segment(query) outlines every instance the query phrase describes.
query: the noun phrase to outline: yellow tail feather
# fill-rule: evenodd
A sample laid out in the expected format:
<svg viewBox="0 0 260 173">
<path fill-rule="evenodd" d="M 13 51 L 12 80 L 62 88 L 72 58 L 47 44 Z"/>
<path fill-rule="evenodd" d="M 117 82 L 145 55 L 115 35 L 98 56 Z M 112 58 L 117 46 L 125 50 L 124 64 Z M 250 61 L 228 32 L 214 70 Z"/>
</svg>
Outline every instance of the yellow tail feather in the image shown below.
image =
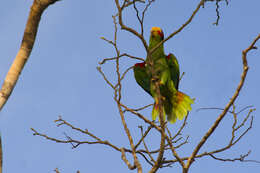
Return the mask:
<svg viewBox="0 0 260 173">
<path fill-rule="evenodd" d="M 164 121 L 167 113 L 167 119 L 171 124 L 175 123 L 177 119 L 182 120 L 188 113 L 192 109 L 190 105 L 194 103 L 194 99 L 192 99 L 187 95 L 179 91 L 177 91 L 175 95 L 169 100 L 164 100 L 163 103 L 163 111 Z M 152 112 L 152 120 L 156 120 L 159 114 L 159 106 L 157 101 L 155 101 Z"/>
<path fill-rule="evenodd" d="M 191 104 L 195 103 L 194 102 L 194 100 L 190 98 L 190 97 L 183 93 L 179 91 L 176 93 L 177 97 L 176 95 L 177 100 L 172 100 L 176 102 L 174 103 L 173 104 L 173 111 L 179 120 L 181 120 L 187 115 L 189 111 L 191 111 L 192 107 L 191 109 Z"/>
</svg>

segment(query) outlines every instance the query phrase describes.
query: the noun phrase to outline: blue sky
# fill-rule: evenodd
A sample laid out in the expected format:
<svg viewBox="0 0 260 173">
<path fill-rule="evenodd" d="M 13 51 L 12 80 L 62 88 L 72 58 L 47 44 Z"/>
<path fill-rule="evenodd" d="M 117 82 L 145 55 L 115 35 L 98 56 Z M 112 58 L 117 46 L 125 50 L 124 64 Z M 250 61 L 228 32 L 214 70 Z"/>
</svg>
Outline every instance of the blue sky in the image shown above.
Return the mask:
<svg viewBox="0 0 260 173">
<path fill-rule="evenodd" d="M 58 144 L 32 135 L 31 127 L 50 136 L 64 138 L 63 132 L 82 139 L 87 139 L 63 127 L 57 128 L 53 122 L 60 115 L 74 125 L 90 131 L 100 137 L 120 146 L 128 146 L 128 142 L 123 130 L 117 108 L 113 100 L 113 93 L 96 69 L 98 62 L 107 57 L 115 57 L 115 52 L 112 46 L 100 39 L 101 35 L 112 40 L 114 30 L 112 16 L 116 11 L 114 1 L 73 1 L 63 0 L 48 8 L 43 15 L 32 54 L 23 71 L 12 95 L 0 115 L 0 127 L 3 141 L 4 163 L 4 172 L 35 172 L 42 173 L 51 172 L 57 167 L 64 173 L 76 172 L 77 169 L 82 172 L 102 172 L 106 171 L 121 172 L 130 172 L 121 159 L 120 154 L 105 146 L 97 145 L 84 145 L 72 150 L 70 144 Z M 200 107 L 218 107 L 223 108 L 232 96 L 239 81 L 242 69 L 241 53 L 260 32 L 259 15 L 260 0 L 251 0 L 250 3 L 241 1 L 231 1 L 227 7 L 224 2 L 220 3 L 220 19 L 219 26 L 212 25 L 216 18 L 215 7 L 214 3 L 208 3 L 199 12 L 191 24 L 178 35 L 170 40 L 165 45 L 165 52 L 173 52 L 178 58 L 181 70 L 186 73 L 180 85 L 180 90 L 196 98 L 196 102 L 193 106 L 193 110 L 190 114 L 189 123 L 183 134 L 190 135 L 190 143 L 179 151 L 181 156 L 187 156 L 216 118 L 219 112 L 211 110 L 196 112 Z M 32 1 L 18 0 L 3 1 L 0 7 L 0 79 L 2 82 L 19 48 L 28 14 Z M 259 78 L 260 50 L 248 53 L 249 72 L 245 84 L 236 102 L 237 110 L 249 105 L 255 105 L 253 129 L 231 150 L 217 156 L 228 158 L 233 158 L 252 150 L 251 154 L 248 159 L 260 160 L 260 149 L 258 136 L 260 119 L 257 115 L 259 111 L 260 82 Z M 147 13 L 145 23 L 145 37 L 148 41 L 150 27 L 155 26 L 162 27 L 166 36 L 179 27 L 188 18 L 198 2 L 168 0 L 155 2 Z M 193 173 L 210 172 L 255 172 L 260 171 L 260 164 L 252 163 L 240 163 L 220 162 L 207 157 L 196 161 L 189 171 Z M 130 72 L 123 83 L 123 102 L 133 107 L 140 107 L 147 104 L 152 103 L 152 98 L 143 91 L 135 82 L 132 71 Z M 225 145 L 230 134 L 231 115 L 228 115 L 200 152 L 207 151 Z M 121 51 L 140 57 L 145 57 L 145 51 L 140 41 L 125 31 L 120 31 L 118 43 Z M 133 10 L 130 8 L 125 11 L 125 23 L 138 29 L 138 23 Z M 144 123 L 128 115 L 129 128 L 133 134 L 140 135 L 137 126 Z M 102 67 L 110 79 L 115 79 L 114 63 L 110 62 Z M 155 131 L 150 137 L 149 144 L 151 148 L 158 148 L 158 135 Z M 138 61 L 124 59 L 120 62 L 123 68 L 131 66 Z M 180 166 L 176 164 L 171 168 L 166 168 L 158 172 L 180 171 Z M 182 122 L 176 122 L 171 129 L 175 131 Z M 151 109 L 142 112 L 150 118 Z M 146 172 L 150 167 L 145 164 L 144 169 Z"/>
</svg>

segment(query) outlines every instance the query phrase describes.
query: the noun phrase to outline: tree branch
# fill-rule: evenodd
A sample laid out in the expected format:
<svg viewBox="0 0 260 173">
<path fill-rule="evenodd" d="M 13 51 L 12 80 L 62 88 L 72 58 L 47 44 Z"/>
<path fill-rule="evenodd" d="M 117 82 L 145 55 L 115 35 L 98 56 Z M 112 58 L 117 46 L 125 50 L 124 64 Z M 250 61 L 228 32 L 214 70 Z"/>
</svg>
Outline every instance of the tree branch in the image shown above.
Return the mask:
<svg viewBox="0 0 260 173">
<path fill-rule="evenodd" d="M 231 106 L 235 101 L 239 94 L 244 84 L 245 79 L 249 68 L 247 62 L 247 54 L 250 50 L 255 49 L 256 49 L 255 44 L 260 38 L 260 34 L 259 34 L 250 45 L 249 47 L 242 51 L 243 70 L 241 77 L 241 79 L 234 94 L 230 100 L 227 104 L 223 111 L 219 116 L 212 126 L 203 137 L 196 147 L 191 155 L 188 160 L 186 165 L 185 166 L 185 170 L 188 170 L 194 159 L 200 149 L 211 135 L 215 130 L 228 111 Z"/>
<path fill-rule="evenodd" d="M 49 5 L 53 4 L 59 0 L 34 0 L 33 5 L 32 5 L 25 29 L 23 39 L 19 50 L 5 78 L 4 82 L 0 91 L 0 112 L 11 94 L 22 71 L 30 55 L 33 48 L 36 37 L 41 16 L 44 11 Z"/>
<path fill-rule="evenodd" d="M 189 24 L 190 24 L 193 19 L 201 7 L 202 6 L 204 5 L 205 0 L 201 0 L 194 11 L 193 12 L 189 19 L 184 23 L 181 27 L 171 34 L 169 36 L 159 43 L 152 49 L 151 49 L 149 53 L 151 54 L 164 43 L 180 32 Z"/>
</svg>

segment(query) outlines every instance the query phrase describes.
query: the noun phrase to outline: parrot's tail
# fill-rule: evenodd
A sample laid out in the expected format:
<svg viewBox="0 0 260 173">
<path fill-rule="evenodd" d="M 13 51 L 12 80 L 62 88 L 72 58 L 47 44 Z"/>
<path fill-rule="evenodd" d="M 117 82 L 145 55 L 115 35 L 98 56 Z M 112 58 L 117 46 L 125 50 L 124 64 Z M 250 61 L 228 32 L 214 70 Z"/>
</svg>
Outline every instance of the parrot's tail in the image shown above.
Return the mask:
<svg viewBox="0 0 260 173">
<path fill-rule="evenodd" d="M 188 113 L 192 108 L 191 109 L 191 104 L 193 104 L 195 99 L 192 99 L 187 95 L 179 91 L 178 90 L 174 96 L 173 95 L 172 102 L 172 107 L 171 114 L 167 116 L 167 120 L 171 123 L 175 123 L 177 117 L 180 120 L 182 120 Z"/>
<path fill-rule="evenodd" d="M 171 123 L 175 123 L 177 119 L 182 120 L 188 113 L 192 109 L 190 105 L 194 103 L 194 99 L 192 99 L 187 95 L 179 91 L 177 91 L 170 100 L 163 100 L 162 103 L 164 121 L 167 113 L 167 120 Z M 152 112 L 152 120 L 156 120 L 159 114 L 159 106 L 158 101 L 155 101 Z"/>
</svg>

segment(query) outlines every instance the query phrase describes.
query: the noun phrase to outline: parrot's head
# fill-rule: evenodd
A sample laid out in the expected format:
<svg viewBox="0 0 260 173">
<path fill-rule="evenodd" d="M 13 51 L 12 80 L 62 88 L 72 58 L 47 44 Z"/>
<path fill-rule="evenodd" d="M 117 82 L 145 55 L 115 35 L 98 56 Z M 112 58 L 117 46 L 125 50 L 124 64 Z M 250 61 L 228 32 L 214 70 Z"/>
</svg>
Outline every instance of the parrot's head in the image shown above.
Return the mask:
<svg viewBox="0 0 260 173">
<path fill-rule="evenodd" d="M 159 27 L 152 27 L 151 30 L 151 34 L 150 39 L 152 39 L 160 41 L 164 40 L 164 34 L 161 28 Z"/>
</svg>

